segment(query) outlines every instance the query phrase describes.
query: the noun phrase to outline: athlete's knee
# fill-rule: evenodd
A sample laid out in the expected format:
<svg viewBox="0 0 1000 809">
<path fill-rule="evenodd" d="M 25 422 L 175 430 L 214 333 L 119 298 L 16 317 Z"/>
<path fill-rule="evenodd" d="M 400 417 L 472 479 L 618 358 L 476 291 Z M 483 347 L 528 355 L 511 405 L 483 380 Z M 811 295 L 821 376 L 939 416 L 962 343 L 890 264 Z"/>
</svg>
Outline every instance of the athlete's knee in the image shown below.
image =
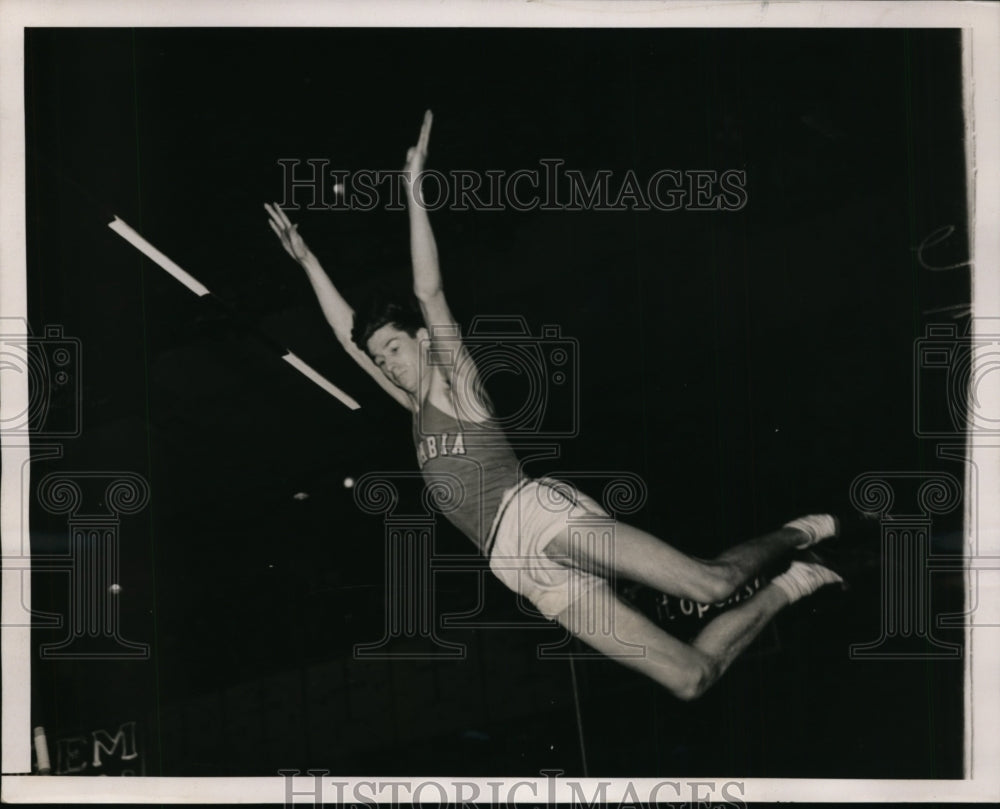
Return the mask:
<svg viewBox="0 0 1000 809">
<path fill-rule="evenodd" d="M 716 603 L 724 601 L 732 595 L 741 583 L 739 570 L 733 565 L 727 562 L 713 561 L 707 561 L 700 564 L 699 574 L 691 584 L 692 591 L 689 596 L 694 600 L 706 604 Z"/>
<path fill-rule="evenodd" d="M 705 658 L 693 663 L 687 667 L 681 680 L 670 688 L 675 697 L 683 701 L 692 701 L 702 696 L 716 681 L 720 674 L 720 666 L 714 659 L 706 656 Z"/>
</svg>

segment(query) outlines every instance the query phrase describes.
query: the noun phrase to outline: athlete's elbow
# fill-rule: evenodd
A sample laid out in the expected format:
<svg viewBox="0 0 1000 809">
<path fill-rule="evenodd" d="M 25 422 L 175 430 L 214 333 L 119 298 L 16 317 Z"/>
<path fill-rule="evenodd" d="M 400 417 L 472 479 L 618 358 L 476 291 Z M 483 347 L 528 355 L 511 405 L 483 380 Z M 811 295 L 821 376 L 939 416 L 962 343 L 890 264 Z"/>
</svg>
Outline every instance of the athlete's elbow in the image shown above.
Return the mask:
<svg viewBox="0 0 1000 809">
<path fill-rule="evenodd" d="M 336 339 L 343 349 L 350 354 L 360 349 L 354 342 L 352 334 L 350 331 L 345 331 L 341 329 L 335 329 L 334 332 Z"/>
<path fill-rule="evenodd" d="M 415 284 L 413 290 L 415 296 L 421 303 L 426 303 L 432 300 L 436 297 L 440 295 L 442 290 L 440 284 Z"/>
</svg>

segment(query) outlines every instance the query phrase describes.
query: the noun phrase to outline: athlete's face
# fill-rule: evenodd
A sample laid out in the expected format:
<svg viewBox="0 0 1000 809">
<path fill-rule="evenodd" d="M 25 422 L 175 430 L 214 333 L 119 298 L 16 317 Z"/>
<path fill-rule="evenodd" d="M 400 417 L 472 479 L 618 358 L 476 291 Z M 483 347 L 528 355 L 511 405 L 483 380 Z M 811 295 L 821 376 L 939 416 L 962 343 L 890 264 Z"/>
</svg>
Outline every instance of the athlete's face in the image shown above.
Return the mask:
<svg viewBox="0 0 1000 809">
<path fill-rule="evenodd" d="M 427 338 L 426 329 L 420 329 L 415 338 L 391 324 L 386 324 L 372 334 L 367 343 L 368 352 L 378 367 L 393 384 L 410 393 L 417 393 L 419 389 L 419 380 L 421 343 Z"/>
</svg>

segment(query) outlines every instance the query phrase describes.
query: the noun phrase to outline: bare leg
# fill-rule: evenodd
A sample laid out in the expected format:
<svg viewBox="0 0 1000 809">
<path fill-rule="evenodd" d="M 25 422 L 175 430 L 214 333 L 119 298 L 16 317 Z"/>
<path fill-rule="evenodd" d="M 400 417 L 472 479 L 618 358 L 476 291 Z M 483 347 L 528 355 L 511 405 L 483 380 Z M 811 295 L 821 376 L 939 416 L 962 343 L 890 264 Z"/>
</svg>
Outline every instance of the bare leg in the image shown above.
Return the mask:
<svg viewBox="0 0 1000 809">
<path fill-rule="evenodd" d="M 714 603 L 726 600 L 737 588 L 760 572 L 763 568 L 784 556 L 801 544 L 805 535 L 797 529 L 784 528 L 737 545 L 712 560 L 699 560 L 685 554 L 654 536 L 633 526 L 618 522 L 615 526 L 613 554 L 613 565 L 599 550 L 583 540 L 580 534 L 570 529 L 554 538 L 545 548 L 545 553 L 554 559 L 605 577 L 613 574 L 644 584 L 667 594 L 691 599 L 700 603 Z"/>
<path fill-rule="evenodd" d="M 778 586 L 768 585 L 748 600 L 723 613 L 711 621 L 694 640 L 692 645 L 713 658 L 718 667 L 717 676 L 722 674 L 779 611 L 790 603 L 788 597 Z"/>
<path fill-rule="evenodd" d="M 691 645 L 675 638 L 616 597 L 610 587 L 604 585 L 566 609 L 555 619 L 587 644 L 623 664 L 652 678 L 683 700 L 692 700 L 702 695 L 780 610 L 789 603 L 787 596 L 776 586 L 767 586 L 752 598 L 710 622 Z M 623 644 L 638 644 L 646 649 L 643 655 L 622 655 Z M 609 625 L 602 618 L 605 609 L 612 609 L 613 633 L 601 628 Z"/>
</svg>

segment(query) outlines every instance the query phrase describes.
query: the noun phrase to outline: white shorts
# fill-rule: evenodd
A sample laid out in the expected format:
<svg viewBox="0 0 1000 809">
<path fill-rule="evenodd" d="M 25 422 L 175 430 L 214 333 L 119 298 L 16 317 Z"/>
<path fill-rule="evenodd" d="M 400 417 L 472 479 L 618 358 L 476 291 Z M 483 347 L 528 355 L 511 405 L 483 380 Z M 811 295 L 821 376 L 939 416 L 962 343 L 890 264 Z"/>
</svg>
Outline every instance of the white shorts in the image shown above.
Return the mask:
<svg viewBox="0 0 1000 809">
<path fill-rule="evenodd" d="M 505 492 L 492 525 L 490 536 L 493 542 L 489 565 L 495 575 L 510 589 L 524 596 L 547 618 L 554 619 L 589 591 L 606 583 L 604 579 L 550 558 L 543 552 L 550 541 L 575 523 L 581 527 L 594 518 L 611 519 L 606 511 L 594 500 L 567 483 L 547 478 L 524 481 Z"/>
</svg>

